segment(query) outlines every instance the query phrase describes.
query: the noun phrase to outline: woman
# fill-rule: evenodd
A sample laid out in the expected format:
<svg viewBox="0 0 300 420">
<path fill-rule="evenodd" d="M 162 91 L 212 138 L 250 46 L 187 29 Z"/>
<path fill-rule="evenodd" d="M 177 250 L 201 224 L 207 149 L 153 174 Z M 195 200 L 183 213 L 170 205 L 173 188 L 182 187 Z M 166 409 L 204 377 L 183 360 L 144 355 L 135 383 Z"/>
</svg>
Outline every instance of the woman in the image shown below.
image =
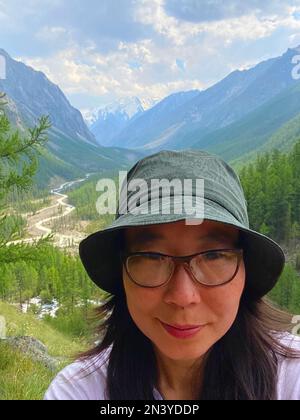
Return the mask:
<svg viewBox="0 0 300 420">
<path fill-rule="evenodd" d="M 221 158 L 201 151 L 184 150 L 180 151 L 163 151 L 142 159 L 129 171 L 127 181 L 123 183 L 116 219 L 109 227 L 88 237 L 80 245 L 80 257 L 91 279 L 101 288 L 111 294 L 108 300 L 99 310 L 99 317 L 106 320 L 99 328 L 103 337 L 97 347 L 84 354 L 74 363 L 66 368 L 56 377 L 46 394 L 44 399 L 173 400 L 265 400 L 300 399 L 300 338 L 287 333 L 291 326 L 291 317 L 275 309 L 263 298 L 275 285 L 284 267 L 285 259 L 281 247 L 269 238 L 249 228 L 246 202 L 238 176 Z M 176 188 L 162 191 L 153 179 L 176 184 Z M 197 188 L 186 180 L 201 180 L 204 190 Z M 139 199 L 135 201 L 134 188 L 128 189 L 128 183 L 139 187 Z"/>
</svg>

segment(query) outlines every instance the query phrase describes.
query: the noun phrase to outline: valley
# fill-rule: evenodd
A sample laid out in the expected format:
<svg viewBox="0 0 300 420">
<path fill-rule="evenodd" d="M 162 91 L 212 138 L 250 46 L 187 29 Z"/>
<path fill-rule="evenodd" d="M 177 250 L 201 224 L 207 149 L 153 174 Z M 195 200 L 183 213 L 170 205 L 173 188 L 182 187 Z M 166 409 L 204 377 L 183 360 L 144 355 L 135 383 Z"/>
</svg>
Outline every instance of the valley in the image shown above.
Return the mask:
<svg viewBox="0 0 300 420">
<path fill-rule="evenodd" d="M 26 237 L 18 240 L 8 242 L 8 245 L 22 243 L 33 243 L 46 236 L 53 235 L 53 245 L 54 245 L 60 248 L 73 248 L 77 247 L 79 243 L 85 236 L 84 232 L 70 228 L 64 229 L 63 233 L 61 232 L 54 232 L 53 222 L 64 219 L 72 213 L 76 208 L 72 205 L 68 204 L 68 196 L 65 192 L 69 189 L 87 180 L 91 174 L 87 174 L 84 178 L 77 179 L 69 182 L 65 182 L 57 188 L 51 190 L 49 198 L 51 204 L 31 214 L 20 214 L 27 219 Z M 84 225 L 83 221 L 79 226 L 83 229 Z"/>
</svg>

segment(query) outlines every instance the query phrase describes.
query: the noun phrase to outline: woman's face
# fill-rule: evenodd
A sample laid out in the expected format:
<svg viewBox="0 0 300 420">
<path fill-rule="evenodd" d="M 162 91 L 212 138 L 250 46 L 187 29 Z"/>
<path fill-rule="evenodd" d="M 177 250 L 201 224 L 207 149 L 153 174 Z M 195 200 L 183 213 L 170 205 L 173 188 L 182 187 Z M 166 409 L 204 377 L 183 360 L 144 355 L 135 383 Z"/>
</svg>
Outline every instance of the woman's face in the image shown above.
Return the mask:
<svg viewBox="0 0 300 420">
<path fill-rule="evenodd" d="M 123 266 L 123 282 L 126 295 L 128 308 L 132 318 L 137 326 L 152 342 L 161 353 L 173 360 L 195 360 L 206 354 L 211 347 L 228 332 L 236 318 L 245 283 L 245 269 L 243 261 L 236 275 L 231 282 L 219 287 L 208 288 L 196 283 L 182 265 L 178 265 L 172 277 L 168 283 L 160 287 L 152 289 L 142 288 L 131 281 Z M 238 237 L 238 230 L 224 224 L 210 221 L 206 221 L 199 225 L 186 225 L 183 221 L 143 227 L 133 227 L 125 230 L 126 248 L 131 252 L 141 251 L 158 252 L 175 256 L 189 255 L 208 250 L 217 249 L 236 248 Z M 161 322 L 170 325 L 200 325 L 204 326 L 194 335 L 187 338 L 178 338 L 168 332 L 163 326 Z M 160 239 L 153 239 L 145 241 L 145 232 L 160 236 Z"/>
</svg>

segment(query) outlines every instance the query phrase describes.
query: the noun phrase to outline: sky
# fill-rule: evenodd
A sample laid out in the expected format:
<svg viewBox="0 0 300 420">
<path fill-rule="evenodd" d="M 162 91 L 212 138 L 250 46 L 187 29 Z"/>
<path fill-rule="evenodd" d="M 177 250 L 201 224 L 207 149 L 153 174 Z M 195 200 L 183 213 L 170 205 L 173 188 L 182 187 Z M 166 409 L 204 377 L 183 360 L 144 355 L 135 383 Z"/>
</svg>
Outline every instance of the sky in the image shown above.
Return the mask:
<svg viewBox="0 0 300 420">
<path fill-rule="evenodd" d="M 73 105 L 83 111 L 107 104 L 121 97 L 134 96 L 144 99 L 161 99 L 174 92 L 208 88 L 236 69 L 246 69 L 263 60 L 282 55 L 287 49 L 300 45 L 300 0 L 125 0 L 26 0 L 0 0 L 0 46 L 14 58 L 44 72 L 49 79 L 60 87 Z"/>
</svg>

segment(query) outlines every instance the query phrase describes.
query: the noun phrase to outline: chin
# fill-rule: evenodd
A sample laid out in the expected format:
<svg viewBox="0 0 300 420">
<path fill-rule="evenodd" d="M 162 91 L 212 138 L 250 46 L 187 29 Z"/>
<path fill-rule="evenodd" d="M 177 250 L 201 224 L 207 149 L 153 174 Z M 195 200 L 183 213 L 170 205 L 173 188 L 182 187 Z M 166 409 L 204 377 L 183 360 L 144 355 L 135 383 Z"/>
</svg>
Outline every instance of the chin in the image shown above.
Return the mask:
<svg viewBox="0 0 300 420">
<path fill-rule="evenodd" d="M 172 351 L 170 351 L 170 346 L 166 347 L 167 348 L 158 347 L 159 351 L 163 354 L 168 358 L 175 361 L 194 361 L 202 357 L 209 351 L 210 347 L 208 346 L 202 346 L 196 347 L 194 346 L 196 345 L 191 343 L 191 348 L 188 348 L 188 346 L 184 346 L 183 343 L 178 343 L 178 345 L 174 344 L 173 345 Z"/>
</svg>

